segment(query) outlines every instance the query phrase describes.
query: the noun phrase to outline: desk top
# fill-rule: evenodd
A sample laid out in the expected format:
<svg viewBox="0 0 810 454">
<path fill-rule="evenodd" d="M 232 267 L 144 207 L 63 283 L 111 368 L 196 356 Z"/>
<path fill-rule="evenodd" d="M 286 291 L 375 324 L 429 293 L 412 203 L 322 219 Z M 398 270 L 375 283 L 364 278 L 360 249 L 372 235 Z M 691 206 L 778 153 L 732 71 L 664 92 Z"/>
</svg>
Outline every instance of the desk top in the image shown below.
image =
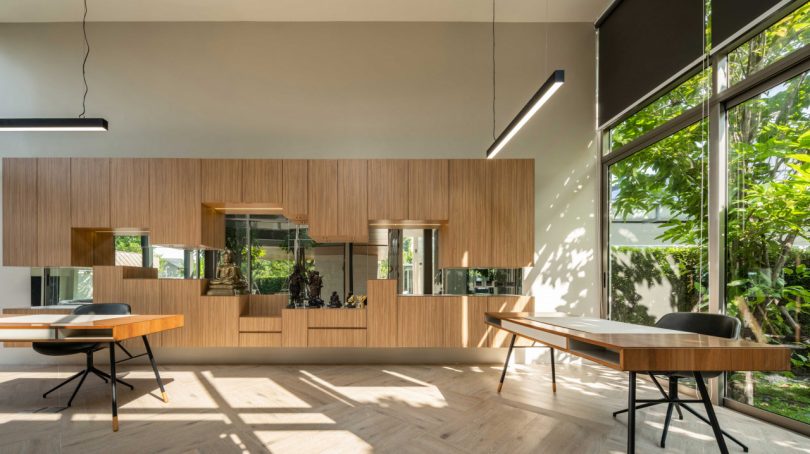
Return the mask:
<svg viewBox="0 0 810 454">
<path fill-rule="evenodd" d="M 84 315 L 62 314 L 32 314 L 30 315 L 0 315 L 0 341 L 51 341 L 56 342 L 117 341 L 181 327 L 185 324 L 183 315 Z"/>
<path fill-rule="evenodd" d="M 594 361 L 619 370 L 656 371 L 789 370 L 790 349 L 784 346 L 763 344 L 741 339 L 736 340 L 586 317 L 572 317 L 561 314 L 543 314 L 487 312 L 485 316 L 486 323 L 547 345 Z"/>
</svg>

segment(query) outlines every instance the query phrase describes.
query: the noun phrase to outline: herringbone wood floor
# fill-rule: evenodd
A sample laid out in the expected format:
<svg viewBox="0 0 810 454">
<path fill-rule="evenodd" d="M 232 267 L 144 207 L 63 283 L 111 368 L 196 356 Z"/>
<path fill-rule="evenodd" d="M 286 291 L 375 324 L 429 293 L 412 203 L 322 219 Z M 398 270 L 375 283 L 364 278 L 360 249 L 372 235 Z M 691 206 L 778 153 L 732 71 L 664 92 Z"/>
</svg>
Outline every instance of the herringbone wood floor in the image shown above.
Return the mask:
<svg viewBox="0 0 810 454">
<path fill-rule="evenodd" d="M 44 400 L 40 394 L 79 369 L 66 367 L 0 371 L 0 452 L 138 452 L 264 452 L 293 453 L 326 452 L 408 452 L 589 453 L 624 452 L 626 417 L 611 418 L 611 411 L 624 407 L 626 396 L 626 376 L 597 366 L 558 365 L 558 393 L 551 394 L 547 366 L 512 367 L 502 394 L 494 393 L 499 374 L 498 366 L 302 366 L 162 366 L 170 403 L 161 402 L 151 371 L 142 366 L 124 367 L 120 376 L 136 386 L 135 392 L 119 387 L 121 430 L 113 434 L 110 427 L 109 386 L 90 376 L 71 409 L 59 410 L 69 397 L 72 385 Z M 717 410 L 723 427 L 752 446 L 751 452 L 810 452 L 809 439 L 725 409 Z M 710 429 L 688 414 L 683 421 L 673 422 L 666 452 L 718 452 Z M 639 412 L 636 444 L 639 452 L 665 452 L 657 447 L 664 407 Z M 655 396 L 654 388 L 640 384 L 640 396 Z M 742 451 L 730 444 L 731 452 Z"/>
</svg>

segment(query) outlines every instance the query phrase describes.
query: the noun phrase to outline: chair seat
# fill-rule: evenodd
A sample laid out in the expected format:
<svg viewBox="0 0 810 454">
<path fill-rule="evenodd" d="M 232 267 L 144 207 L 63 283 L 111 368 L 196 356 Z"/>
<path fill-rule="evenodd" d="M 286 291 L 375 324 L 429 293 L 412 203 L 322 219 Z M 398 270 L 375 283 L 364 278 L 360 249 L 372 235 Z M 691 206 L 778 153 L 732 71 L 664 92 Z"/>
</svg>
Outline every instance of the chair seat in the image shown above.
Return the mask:
<svg viewBox="0 0 810 454">
<path fill-rule="evenodd" d="M 83 343 L 73 342 L 56 343 L 52 342 L 40 342 L 32 344 L 32 346 L 35 351 L 41 354 L 51 356 L 65 356 L 74 354 L 91 352 L 99 348 L 100 344 L 96 343 L 82 342 Z"/>
</svg>

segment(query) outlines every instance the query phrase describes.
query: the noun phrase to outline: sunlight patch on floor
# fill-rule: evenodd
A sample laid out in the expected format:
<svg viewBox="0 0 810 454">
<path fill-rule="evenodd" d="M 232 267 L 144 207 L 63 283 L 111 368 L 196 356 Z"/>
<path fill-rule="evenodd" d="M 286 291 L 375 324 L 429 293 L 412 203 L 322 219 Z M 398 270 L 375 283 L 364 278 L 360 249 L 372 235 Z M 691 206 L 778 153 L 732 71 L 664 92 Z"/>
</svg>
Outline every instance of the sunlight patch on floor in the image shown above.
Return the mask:
<svg viewBox="0 0 810 454">
<path fill-rule="evenodd" d="M 231 408 L 255 408 L 259 407 L 270 408 L 310 408 L 309 404 L 273 380 L 267 377 L 216 377 L 211 371 L 203 371 L 202 375 L 216 390 Z"/>
<path fill-rule="evenodd" d="M 334 420 L 322 413 L 240 413 L 239 415 L 244 423 L 255 425 L 259 424 L 266 425 L 281 425 L 304 424 L 337 424 Z"/>
</svg>

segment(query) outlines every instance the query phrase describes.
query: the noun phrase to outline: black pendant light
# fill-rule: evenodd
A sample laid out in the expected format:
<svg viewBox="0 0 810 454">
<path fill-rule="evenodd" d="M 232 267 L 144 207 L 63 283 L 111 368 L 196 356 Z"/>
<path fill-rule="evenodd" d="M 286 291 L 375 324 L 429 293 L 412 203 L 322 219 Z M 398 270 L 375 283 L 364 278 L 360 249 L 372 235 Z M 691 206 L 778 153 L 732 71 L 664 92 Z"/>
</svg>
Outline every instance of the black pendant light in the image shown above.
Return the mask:
<svg viewBox="0 0 810 454">
<path fill-rule="evenodd" d="M 511 121 L 508 125 L 494 141 L 488 149 L 486 153 L 487 159 L 493 159 L 545 103 L 564 83 L 564 70 L 557 68 L 551 75 L 542 85 L 515 117 Z M 492 1 L 492 37 L 493 99 L 493 138 L 495 134 L 495 0 Z M 546 61 L 548 53 L 548 1 L 546 4 Z"/>
<path fill-rule="evenodd" d="M 90 52 L 90 45 L 88 40 L 86 31 L 87 5 L 87 0 L 84 0 L 84 14 L 82 22 L 82 29 L 84 37 L 86 50 L 82 66 L 82 74 L 85 89 L 82 100 L 82 111 L 77 118 L 28 118 L 0 119 L 0 131 L 75 131 L 79 132 L 90 131 L 108 131 L 108 123 L 106 119 L 100 118 L 85 118 L 86 106 L 86 98 L 89 90 L 86 77 L 86 65 Z"/>
</svg>

